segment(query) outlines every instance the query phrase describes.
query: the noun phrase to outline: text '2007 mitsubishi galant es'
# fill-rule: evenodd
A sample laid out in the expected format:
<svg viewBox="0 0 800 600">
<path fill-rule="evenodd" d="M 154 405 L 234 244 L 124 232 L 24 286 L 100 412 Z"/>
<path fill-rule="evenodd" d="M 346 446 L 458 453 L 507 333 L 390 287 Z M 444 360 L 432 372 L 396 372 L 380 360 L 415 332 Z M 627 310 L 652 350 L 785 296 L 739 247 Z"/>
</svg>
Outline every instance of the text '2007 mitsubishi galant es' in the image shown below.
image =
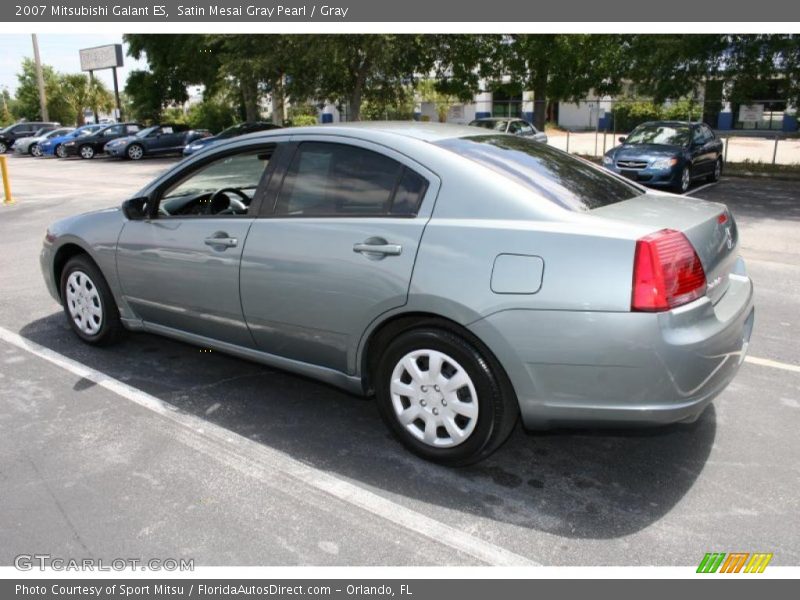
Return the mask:
<svg viewBox="0 0 800 600">
<path fill-rule="evenodd" d="M 66 218 L 49 227 L 40 258 L 45 280 L 77 336 L 87 343 L 110 344 L 124 329 L 165 335 L 322 380 L 356 393 L 375 397 L 386 424 L 408 448 L 424 458 L 450 465 L 468 464 L 487 456 L 506 439 L 519 417 L 531 430 L 556 426 L 651 425 L 693 421 L 734 377 L 745 355 L 754 319 L 753 286 L 739 255 L 736 223 L 725 205 L 653 191 L 531 139 L 474 128 L 422 123 L 364 123 L 262 132 L 223 142 L 176 165 L 117 208 Z"/>
</svg>

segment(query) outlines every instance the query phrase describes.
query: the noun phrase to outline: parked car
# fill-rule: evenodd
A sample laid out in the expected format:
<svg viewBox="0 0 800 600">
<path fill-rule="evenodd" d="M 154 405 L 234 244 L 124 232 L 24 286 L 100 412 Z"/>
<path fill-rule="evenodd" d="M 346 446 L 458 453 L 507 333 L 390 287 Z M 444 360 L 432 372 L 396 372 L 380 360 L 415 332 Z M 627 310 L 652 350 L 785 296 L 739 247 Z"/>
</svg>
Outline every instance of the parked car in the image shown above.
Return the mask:
<svg viewBox="0 0 800 600">
<path fill-rule="evenodd" d="M 693 421 L 735 376 L 746 354 L 754 318 L 753 286 L 739 255 L 738 232 L 733 216 L 723 204 L 653 192 L 581 159 L 526 138 L 449 124 L 372 122 L 264 132 L 218 144 L 175 165 L 115 210 L 103 210 L 60 220 L 49 227 L 40 257 L 45 281 L 78 339 L 97 346 L 115 341 L 124 329 L 160 334 L 310 376 L 359 394 L 375 395 L 382 416 L 394 434 L 420 457 L 451 465 L 470 463 L 488 455 L 506 439 L 519 415 L 529 429 L 574 425 L 662 424 Z"/>
<path fill-rule="evenodd" d="M 244 122 L 239 124 L 232 126 L 215 135 L 199 139 L 186 146 L 183 152 L 183 156 L 188 156 L 200 150 L 218 142 L 234 138 L 241 135 L 280 128 L 280 126 L 266 122 Z"/>
<path fill-rule="evenodd" d="M 49 138 L 40 143 L 41 156 L 56 156 L 63 159 L 67 156 L 64 144 L 74 140 L 80 136 L 89 135 L 93 132 L 103 127 L 103 125 L 95 124 L 91 124 L 78 127 L 66 135 Z"/>
<path fill-rule="evenodd" d="M 13 148 L 16 154 L 29 155 L 37 157 L 41 155 L 40 143 L 50 138 L 66 134 L 75 129 L 72 127 L 61 127 L 63 128 L 51 129 L 44 128 L 37 131 L 32 137 L 19 138 L 15 141 Z"/>
<path fill-rule="evenodd" d="M 119 138 L 134 135 L 142 129 L 139 123 L 130 122 L 108 125 L 104 125 L 100 128 L 87 134 L 64 143 L 64 147 L 67 156 L 79 156 L 84 159 L 91 159 L 97 154 L 103 152 L 106 144 L 111 141 Z"/>
<path fill-rule="evenodd" d="M 151 155 L 178 154 L 182 153 L 185 147 L 196 140 L 209 136 L 211 132 L 191 130 L 188 126 L 177 124 L 160 124 L 141 130 L 136 135 L 123 137 L 112 141 L 105 145 L 105 152 L 111 156 L 136 160 Z"/>
<path fill-rule="evenodd" d="M 674 121 L 656 121 L 640 124 L 626 137 L 619 138 L 621 145 L 611 149 L 603 157 L 603 167 L 648 186 L 669 188 L 681 194 L 687 192 L 692 181 L 701 178 L 714 182 L 720 178 L 723 165 L 723 143 L 705 123 Z"/>
<path fill-rule="evenodd" d="M 6 153 L 14 144 L 17 139 L 35 136 L 37 133 L 40 135 L 60 126 L 59 122 L 23 121 L 8 126 L 0 130 L 0 154 Z"/>
<path fill-rule="evenodd" d="M 492 117 L 476 119 L 469 123 L 470 126 L 475 126 L 503 133 L 508 133 L 533 139 L 538 142 L 547 143 L 548 139 L 546 134 L 540 131 L 529 122 L 519 118 L 510 118 Z"/>
</svg>

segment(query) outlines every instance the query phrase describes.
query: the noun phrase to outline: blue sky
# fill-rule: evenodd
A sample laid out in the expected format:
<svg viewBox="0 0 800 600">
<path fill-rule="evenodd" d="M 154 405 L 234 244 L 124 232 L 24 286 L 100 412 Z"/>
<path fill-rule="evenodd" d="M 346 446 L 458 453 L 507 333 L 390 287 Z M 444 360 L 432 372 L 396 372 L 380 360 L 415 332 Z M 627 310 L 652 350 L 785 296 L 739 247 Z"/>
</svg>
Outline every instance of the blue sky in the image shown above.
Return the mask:
<svg viewBox="0 0 800 600">
<path fill-rule="evenodd" d="M 122 43 L 122 36 L 118 34 L 39 34 L 38 38 L 42 62 L 52 66 L 59 72 L 80 72 L 79 49 L 108 44 Z M 0 34 L 0 89 L 6 88 L 13 94 L 17 84 L 17 76 L 23 57 L 33 57 L 31 34 L 12 35 L 8 34 Z M 127 55 L 127 48 L 123 45 L 125 66 L 118 70 L 120 89 L 124 88 L 128 71 L 147 68 L 145 61 L 135 61 Z M 96 76 L 107 84 L 109 90 L 113 89 L 112 70 L 96 71 Z M 101 29 L 104 25 L 100 23 L 96 26 Z"/>
</svg>

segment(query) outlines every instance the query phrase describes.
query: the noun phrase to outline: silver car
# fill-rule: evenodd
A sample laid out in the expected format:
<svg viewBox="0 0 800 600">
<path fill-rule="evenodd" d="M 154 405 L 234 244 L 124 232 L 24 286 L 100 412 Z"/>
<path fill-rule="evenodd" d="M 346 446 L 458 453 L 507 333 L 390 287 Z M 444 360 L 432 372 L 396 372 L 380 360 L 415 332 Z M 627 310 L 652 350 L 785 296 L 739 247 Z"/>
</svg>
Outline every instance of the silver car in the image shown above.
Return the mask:
<svg viewBox="0 0 800 600">
<path fill-rule="evenodd" d="M 529 138 L 538 142 L 547 143 L 548 139 L 546 134 L 524 119 L 505 117 L 485 117 L 473 120 L 468 124 L 471 126 L 480 127 L 502 133 L 508 133 Z"/>
<path fill-rule="evenodd" d="M 736 222 L 724 205 L 647 190 L 587 162 L 526 138 L 468 127 L 420 123 L 363 123 L 261 132 L 222 143 L 177 164 L 119 207 L 60 220 L 48 229 L 40 261 L 47 285 L 79 339 L 95 344 L 110 344 L 126 329 L 164 335 L 318 379 L 358 394 L 374 395 L 386 424 L 408 448 L 426 459 L 457 466 L 481 459 L 502 445 L 518 418 L 531 430 L 566 425 L 662 424 L 693 421 L 733 378 L 744 358 L 753 323 L 753 286 L 739 255 Z"/>
</svg>

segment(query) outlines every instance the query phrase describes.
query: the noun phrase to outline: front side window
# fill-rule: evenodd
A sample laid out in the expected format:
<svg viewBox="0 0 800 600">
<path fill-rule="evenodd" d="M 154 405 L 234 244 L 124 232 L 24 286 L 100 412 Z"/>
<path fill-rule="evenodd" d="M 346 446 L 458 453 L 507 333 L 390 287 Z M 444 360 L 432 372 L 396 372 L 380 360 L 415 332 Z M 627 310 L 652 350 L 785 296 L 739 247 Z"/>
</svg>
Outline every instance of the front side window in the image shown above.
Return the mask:
<svg viewBox="0 0 800 600">
<path fill-rule="evenodd" d="M 123 126 L 115 126 L 107 129 L 102 132 L 103 137 L 110 137 L 122 135 L 123 131 Z"/>
<path fill-rule="evenodd" d="M 380 216 L 392 214 L 413 215 L 417 212 L 423 193 L 421 183 L 412 181 L 423 179 L 396 161 L 376 152 L 357 147 L 342 144 L 319 142 L 305 142 L 299 146 L 286 174 L 276 206 L 276 214 L 283 216 Z"/>
<path fill-rule="evenodd" d="M 164 217 L 177 216 L 208 216 L 245 215 L 249 213 L 252 200 L 269 162 L 272 149 L 258 149 L 225 156 L 206 164 L 170 186 L 162 193 L 159 208 L 159 215 Z"/>
</svg>

